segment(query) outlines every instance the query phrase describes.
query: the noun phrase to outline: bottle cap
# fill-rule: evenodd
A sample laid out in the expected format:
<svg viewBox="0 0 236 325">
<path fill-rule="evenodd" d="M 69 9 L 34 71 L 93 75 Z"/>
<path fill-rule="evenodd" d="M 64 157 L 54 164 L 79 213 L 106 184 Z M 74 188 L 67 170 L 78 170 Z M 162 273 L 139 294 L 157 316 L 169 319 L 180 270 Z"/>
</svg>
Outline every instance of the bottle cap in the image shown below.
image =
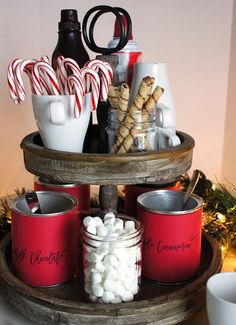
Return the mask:
<svg viewBox="0 0 236 325">
<path fill-rule="evenodd" d="M 113 37 L 115 38 L 119 38 L 121 35 L 120 25 L 118 20 L 116 16 L 114 31 L 114 33 Z M 126 17 L 122 14 L 121 13 L 121 17 L 124 24 L 125 32 L 126 34 L 127 32 L 127 21 Z M 129 37 L 129 40 L 133 40 L 133 37 L 132 30 Z"/>
<path fill-rule="evenodd" d="M 61 20 L 58 25 L 59 30 L 66 29 L 73 29 L 80 30 L 80 24 L 78 21 L 78 19 L 77 10 L 73 9 L 64 9 L 62 10 L 61 11 Z"/>
</svg>

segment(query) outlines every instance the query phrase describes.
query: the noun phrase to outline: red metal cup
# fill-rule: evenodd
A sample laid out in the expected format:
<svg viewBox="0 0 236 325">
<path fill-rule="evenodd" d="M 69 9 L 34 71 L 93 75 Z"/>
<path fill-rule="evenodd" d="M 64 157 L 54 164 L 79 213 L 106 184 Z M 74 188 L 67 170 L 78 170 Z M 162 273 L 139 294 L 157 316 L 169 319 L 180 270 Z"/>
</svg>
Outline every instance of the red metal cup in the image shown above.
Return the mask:
<svg viewBox="0 0 236 325">
<path fill-rule="evenodd" d="M 195 195 L 192 195 L 183 211 L 181 211 L 184 196 L 184 192 L 167 190 L 159 190 L 142 194 L 138 198 L 138 219 L 143 223 L 144 229 L 143 254 L 143 276 L 150 279 L 163 283 L 178 283 L 187 281 L 194 277 L 197 273 L 200 265 L 201 251 L 202 215 L 202 206 L 203 202 L 201 198 Z"/>
<path fill-rule="evenodd" d="M 178 182 L 172 182 L 172 183 L 156 185 L 157 184 L 147 184 L 127 185 L 125 187 L 125 214 L 136 217 L 137 215 L 137 200 L 138 196 L 144 193 L 156 190 L 161 190 L 165 189 L 174 190 L 179 190 L 180 188 L 180 183 Z"/>
<path fill-rule="evenodd" d="M 85 216 L 89 214 L 90 208 L 90 185 L 86 184 L 69 184 L 57 183 L 53 183 L 46 179 L 44 179 L 40 177 L 35 177 L 34 180 L 34 190 L 37 191 L 54 191 L 63 192 L 67 193 L 76 197 L 78 201 L 78 207 L 79 211 L 82 216 Z"/>
<path fill-rule="evenodd" d="M 12 256 L 14 269 L 17 276 L 25 283 L 32 286 L 52 286 L 60 284 L 68 280 L 76 275 L 78 270 L 78 248 L 80 236 L 80 225 L 76 198 L 66 193 L 53 192 L 47 191 L 40 191 L 36 193 L 40 204 L 41 214 L 33 214 L 26 202 L 25 195 L 20 196 L 15 199 L 12 205 Z"/>
</svg>

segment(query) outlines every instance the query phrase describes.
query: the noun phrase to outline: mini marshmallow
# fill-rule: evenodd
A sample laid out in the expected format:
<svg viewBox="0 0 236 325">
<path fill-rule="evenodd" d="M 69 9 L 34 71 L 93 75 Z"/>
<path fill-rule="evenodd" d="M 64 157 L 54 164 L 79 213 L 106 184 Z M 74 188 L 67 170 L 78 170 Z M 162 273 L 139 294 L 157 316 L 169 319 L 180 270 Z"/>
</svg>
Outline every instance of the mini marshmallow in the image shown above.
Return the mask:
<svg viewBox="0 0 236 325">
<path fill-rule="evenodd" d="M 115 297 L 114 293 L 108 291 L 104 291 L 104 292 L 101 298 L 104 303 L 110 303 Z"/>
<path fill-rule="evenodd" d="M 91 294 L 89 296 L 89 300 L 93 302 L 96 302 L 97 298 L 97 297 Z"/>
<path fill-rule="evenodd" d="M 103 260 L 104 266 L 107 267 L 113 266 L 116 267 L 119 263 L 116 257 L 117 256 L 111 255 L 113 254 L 109 254 L 105 256 Z"/>
<path fill-rule="evenodd" d="M 101 261 L 99 261 L 95 263 L 94 269 L 99 272 L 104 272 L 105 268 L 105 267 Z"/>
<path fill-rule="evenodd" d="M 115 214 L 113 212 L 110 212 L 106 213 L 104 217 L 104 221 L 110 218 L 115 218 Z"/>
<path fill-rule="evenodd" d="M 95 284 L 91 286 L 92 290 L 94 296 L 98 297 L 102 297 L 102 296 L 104 292 L 104 290 L 102 286 L 100 285 L 102 284 L 97 284 L 99 283 Z"/>
<path fill-rule="evenodd" d="M 93 272 L 92 274 L 91 272 L 91 283 L 93 284 L 100 283 L 102 282 L 102 278 L 101 273 L 97 272 Z"/>
<path fill-rule="evenodd" d="M 92 225 L 90 225 L 86 227 L 87 231 L 88 232 L 94 235 L 98 234 L 97 233 L 96 227 Z"/>
<path fill-rule="evenodd" d="M 123 230 L 124 227 L 124 223 L 122 219 L 118 218 L 116 218 L 113 225 L 116 230 Z"/>
<path fill-rule="evenodd" d="M 122 293 L 121 299 L 125 302 L 128 302 L 133 300 L 134 299 L 134 295 L 130 291 L 126 290 L 126 291 Z"/>
<path fill-rule="evenodd" d="M 106 279 L 105 279 L 103 283 L 103 287 L 105 291 L 108 291 L 113 292 L 116 287 L 116 282 L 112 280 Z"/>
<path fill-rule="evenodd" d="M 113 225 L 115 221 L 115 218 L 106 218 L 108 219 L 104 220 L 104 224 L 105 226 L 110 225 L 114 226 Z"/>
<path fill-rule="evenodd" d="M 89 216 L 87 216 L 83 219 L 83 223 L 85 227 L 92 226 L 96 226 L 96 222 L 93 217 Z"/>
<path fill-rule="evenodd" d="M 121 299 L 122 297 L 122 296 L 126 291 L 125 287 L 119 282 L 116 282 L 116 286 L 113 291 L 113 292 L 115 295 L 120 297 Z"/>
<path fill-rule="evenodd" d="M 127 277 L 131 278 L 136 279 L 138 278 L 137 274 L 137 270 L 136 266 L 129 266 L 127 269 L 126 273 Z"/>
<path fill-rule="evenodd" d="M 107 227 L 106 227 L 102 224 L 103 225 L 98 225 L 97 230 L 97 235 L 100 236 L 105 237 L 107 235 L 108 231 Z"/>
<path fill-rule="evenodd" d="M 122 302 L 122 299 L 119 297 L 115 296 L 110 302 L 113 304 L 120 303 Z"/>
<path fill-rule="evenodd" d="M 103 257 L 102 255 L 98 255 L 98 254 L 94 252 L 90 252 L 92 253 L 87 254 L 87 260 L 90 262 L 96 262 L 101 261 Z"/>
<path fill-rule="evenodd" d="M 104 277 L 109 280 L 115 280 L 119 277 L 118 274 L 117 269 L 113 268 L 115 267 L 109 266 L 111 267 L 106 267 L 106 269 L 104 271 Z"/>
<path fill-rule="evenodd" d="M 93 217 L 94 222 L 95 220 L 96 226 L 103 225 L 103 221 L 102 220 L 99 216 L 94 216 L 96 217 Z"/>
<path fill-rule="evenodd" d="M 134 230 L 135 232 L 135 225 L 134 221 L 130 220 L 126 220 L 128 221 L 125 221 L 125 229 L 128 230 Z"/>
</svg>

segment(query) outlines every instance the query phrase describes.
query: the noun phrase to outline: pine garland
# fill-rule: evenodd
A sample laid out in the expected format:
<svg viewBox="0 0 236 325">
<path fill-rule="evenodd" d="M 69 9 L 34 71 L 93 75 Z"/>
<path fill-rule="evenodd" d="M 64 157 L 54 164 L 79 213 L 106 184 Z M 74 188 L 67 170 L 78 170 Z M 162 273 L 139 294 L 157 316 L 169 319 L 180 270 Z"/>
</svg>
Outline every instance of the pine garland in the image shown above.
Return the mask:
<svg viewBox="0 0 236 325">
<path fill-rule="evenodd" d="M 201 196 L 204 202 L 203 213 L 203 229 L 214 237 L 218 241 L 220 245 L 225 246 L 236 247 L 236 187 L 229 183 L 226 185 L 219 184 L 215 185 L 211 181 L 207 179 L 205 175 L 201 172 L 200 179 L 195 189 L 194 194 Z M 185 190 L 187 186 L 190 179 L 186 175 L 182 177 L 181 184 Z"/>
<path fill-rule="evenodd" d="M 0 200 L 0 239 L 7 233 L 11 230 L 11 203 L 13 198 L 12 196 L 8 196 Z M 17 189 L 15 190 L 15 194 L 18 196 L 25 193 L 26 192 L 24 188 L 20 189 L 22 190 Z"/>
</svg>

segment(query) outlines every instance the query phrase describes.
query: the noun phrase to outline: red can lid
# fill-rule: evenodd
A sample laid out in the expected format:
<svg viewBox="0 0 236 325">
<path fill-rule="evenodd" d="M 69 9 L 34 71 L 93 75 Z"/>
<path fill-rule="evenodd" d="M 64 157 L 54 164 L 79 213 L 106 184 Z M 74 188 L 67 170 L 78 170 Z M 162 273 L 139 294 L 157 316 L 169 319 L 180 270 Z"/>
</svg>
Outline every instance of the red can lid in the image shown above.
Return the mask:
<svg viewBox="0 0 236 325">
<path fill-rule="evenodd" d="M 114 31 L 114 33 L 113 37 L 119 38 L 121 35 L 121 31 L 119 22 L 116 16 Z M 127 33 L 127 25 L 128 23 L 126 17 L 122 14 L 121 13 L 121 17 L 124 24 L 125 29 L 125 33 Z M 133 40 L 133 37 L 132 30 L 129 37 L 129 40 Z"/>
</svg>

